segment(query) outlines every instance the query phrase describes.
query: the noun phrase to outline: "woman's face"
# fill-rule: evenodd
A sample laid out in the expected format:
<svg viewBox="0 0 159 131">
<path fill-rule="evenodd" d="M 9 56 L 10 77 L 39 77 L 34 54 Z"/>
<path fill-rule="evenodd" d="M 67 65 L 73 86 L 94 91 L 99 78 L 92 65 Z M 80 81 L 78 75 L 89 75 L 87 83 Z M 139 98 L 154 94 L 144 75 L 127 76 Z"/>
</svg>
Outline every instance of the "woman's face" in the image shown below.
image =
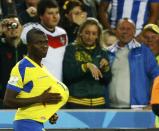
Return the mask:
<svg viewBox="0 0 159 131">
<path fill-rule="evenodd" d="M 85 45 L 90 47 L 96 44 L 96 40 L 98 39 L 99 31 L 97 25 L 93 24 L 91 25 L 86 25 L 83 30 L 82 29 L 80 36 L 81 34 L 81 38 L 83 42 Z"/>
</svg>

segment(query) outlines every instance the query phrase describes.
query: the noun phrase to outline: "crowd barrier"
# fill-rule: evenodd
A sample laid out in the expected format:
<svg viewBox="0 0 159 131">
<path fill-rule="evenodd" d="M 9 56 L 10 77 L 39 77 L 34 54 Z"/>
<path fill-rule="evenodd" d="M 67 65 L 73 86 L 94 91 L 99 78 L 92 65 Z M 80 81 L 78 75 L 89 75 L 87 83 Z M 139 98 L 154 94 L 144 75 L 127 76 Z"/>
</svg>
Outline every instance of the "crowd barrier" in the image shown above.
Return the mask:
<svg viewBox="0 0 159 131">
<path fill-rule="evenodd" d="M 45 131 L 159 131 L 159 129 L 152 129 L 154 128 L 148 129 L 107 129 L 99 128 L 97 129 L 45 129 Z M 13 129 L 0 129 L 0 131 L 13 131 Z"/>
<path fill-rule="evenodd" d="M 143 129 L 154 128 L 154 115 L 151 111 L 143 110 L 72 110 L 62 109 L 57 113 L 59 117 L 59 118 L 56 124 L 54 125 L 49 124 L 49 122 L 46 122 L 44 125 L 45 128 L 50 129 L 98 129 L 123 129 L 127 128 L 130 129 L 134 128 L 139 129 Z M 13 127 L 12 122 L 14 119 L 15 110 L 0 110 L 0 131 L 3 129 L 7 128 L 8 129 Z"/>
</svg>

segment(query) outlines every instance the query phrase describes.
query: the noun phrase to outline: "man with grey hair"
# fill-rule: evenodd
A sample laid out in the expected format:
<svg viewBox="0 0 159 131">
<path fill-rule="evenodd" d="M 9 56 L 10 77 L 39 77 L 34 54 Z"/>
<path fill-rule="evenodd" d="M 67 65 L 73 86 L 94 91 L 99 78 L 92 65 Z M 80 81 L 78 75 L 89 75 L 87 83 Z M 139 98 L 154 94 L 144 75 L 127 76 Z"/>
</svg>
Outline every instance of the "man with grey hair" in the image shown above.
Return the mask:
<svg viewBox="0 0 159 131">
<path fill-rule="evenodd" d="M 132 20 L 127 18 L 120 19 L 117 25 L 116 35 L 119 41 L 113 45 L 108 49 L 109 51 L 109 57 L 112 69 L 112 80 L 109 85 L 109 89 L 110 107 L 113 108 L 142 108 L 148 105 L 149 103 L 151 91 L 151 83 L 155 84 L 155 83 L 159 77 L 159 68 L 157 65 L 155 58 L 153 54 L 148 47 L 145 46 L 145 45 L 138 42 L 134 39 L 135 31 L 135 25 Z"/>
</svg>

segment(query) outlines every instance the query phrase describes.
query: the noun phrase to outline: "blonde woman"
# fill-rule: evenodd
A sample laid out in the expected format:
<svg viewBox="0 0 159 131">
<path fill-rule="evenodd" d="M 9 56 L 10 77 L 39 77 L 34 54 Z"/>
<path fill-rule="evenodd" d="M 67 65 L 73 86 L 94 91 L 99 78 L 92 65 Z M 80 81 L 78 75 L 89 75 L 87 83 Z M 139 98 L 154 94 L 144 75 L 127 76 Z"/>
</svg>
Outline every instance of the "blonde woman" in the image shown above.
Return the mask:
<svg viewBox="0 0 159 131">
<path fill-rule="evenodd" d="M 105 100 L 105 96 L 106 88 L 105 88 L 111 79 L 111 74 L 109 64 L 109 62 L 107 58 L 107 53 L 101 49 L 100 45 L 100 41 L 102 30 L 101 26 L 97 20 L 93 18 L 87 18 L 87 19 L 81 26 L 78 33 L 76 41 L 72 44 L 67 47 L 66 50 L 63 63 L 63 79 L 65 84 L 69 87 L 70 95 L 67 105 L 67 108 L 75 109 L 78 108 L 85 108 L 83 109 L 92 108 L 105 108 L 105 106 L 107 102 L 107 100 Z"/>
</svg>

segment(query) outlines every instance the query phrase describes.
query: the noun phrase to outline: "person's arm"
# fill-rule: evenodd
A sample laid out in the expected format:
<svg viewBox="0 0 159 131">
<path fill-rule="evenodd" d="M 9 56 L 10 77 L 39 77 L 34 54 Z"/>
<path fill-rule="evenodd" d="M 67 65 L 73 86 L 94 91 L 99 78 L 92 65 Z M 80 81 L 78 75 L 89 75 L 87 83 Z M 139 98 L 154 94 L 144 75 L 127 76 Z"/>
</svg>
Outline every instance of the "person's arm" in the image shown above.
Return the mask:
<svg viewBox="0 0 159 131">
<path fill-rule="evenodd" d="M 64 55 L 63 64 L 63 78 L 64 82 L 68 83 L 80 80 L 82 78 L 85 76 L 85 72 L 83 72 L 81 66 L 83 63 L 76 60 L 75 56 L 76 50 L 74 45 L 70 45 L 66 47 L 66 50 Z"/>
<path fill-rule="evenodd" d="M 107 57 L 103 58 L 102 58 L 100 62 L 100 69 L 103 75 L 103 78 L 101 80 L 106 86 L 110 83 L 112 76 L 111 70 L 110 67 L 109 62 Z"/>
<path fill-rule="evenodd" d="M 22 26 L 23 25 L 27 23 L 31 21 L 29 21 L 30 19 L 30 17 L 28 13 L 26 12 L 28 11 L 24 11 L 18 14 L 20 15 L 18 17 L 20 18 Z"/>
<path fill-rule="evenodd" d="M 3 102 L 4 102 L 5 105 L 10 107 L 17 108 L 22 107 L 29 106 L 33 104 L 39 103 L 43 103 L 45 107 L 46 102 L 47 103 L 52 104 L 56 104 L 60 102 L 62 98 L 60 94 L 58 93 L 49 93 L 49 92 L 51 88 L 49 88 L 46 90 L 40 95 L 35 97 L 29 98 L 16 98 L 19 93 L 19 92 L 12 90 L 8 88 L 7 87 L 6 91 Z"/>
<path fill-rule="evenodd" d="M 88 62 L 88 63 L 83 64 L 82 67 L 83 65 L 83 70 L 84 72 L 89 71 L 94 79 L 97 80 L 101 80 L 99 79 L 103 78 L 102 72 L 100 70 L 95 64 L 91 63 Z"/>
<path fill-rule="evenodd" d="M 107 11 L 110 1 L 108 0 L 104 0 L 106 1 L 102 0 L 99 5 L 99 7 L 98 12 L 100 21 L 105 29 L 110 28 L 110 25 L 107 13 Z"/>
<path fill-rule="evenodd" d="M 158 18 L 159 14 L 158 16 L 159 6 L 159 2 L 153 2 L 151 3 L 150 4 L 150 15 L 148 21 L 148 23 L 157 23 Z"/>
<path fill-rule="evenodd" d="M 69 83 L 76 81 L 78 81 L 82 79 L 86 76 L 88 75 L 92 75 L 93 78 L 97 80 L 99 80 L 99 78 L 102 78 L 102 74 L 101 72 L 95 64 L 85 61 L 86 62 L 83 62 L 75 59 L 78 59 L 75 57 L 79 57 L 79 59 L 81 59 L 80 57 L 80 53 L 78 53 L 73 45 L 69 45 L 71 46 L 67 46 L 64 57 L 63 64 L 63 76 L 64 82 Z M 71 69 L 71 73 L 70 71 Z"/>
<path fill-rule="evenodd" d="M 152 108 L 152 110 L 155 115 L 159 116 L 159 76 L 157 76 L 154 80 L 151 94 L 151 101 L 150 101 Z"/>
</svg>

